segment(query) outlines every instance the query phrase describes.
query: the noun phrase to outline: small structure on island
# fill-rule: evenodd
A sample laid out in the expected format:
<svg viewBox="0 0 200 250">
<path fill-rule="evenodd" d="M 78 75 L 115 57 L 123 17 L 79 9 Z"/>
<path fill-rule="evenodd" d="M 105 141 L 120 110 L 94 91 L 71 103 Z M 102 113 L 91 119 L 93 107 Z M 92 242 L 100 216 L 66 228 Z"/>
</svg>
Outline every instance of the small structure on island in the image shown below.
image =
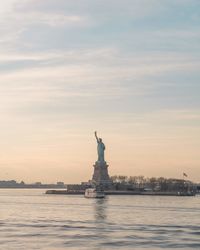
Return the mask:
<svg viewBox="0 0 200 250">
<path fill-rule="evenodd" d="M 94 166 L 94 171 L 92 179 L 92 182 L 96 185 L 100 185 L 107 189 L 108 188 L 111 186 L 112 182 L 109 176 L 108 171 L 108 165 L 105 160 L 104 156 L 105 146 L 101 138 L 98 138 L 97 133 L 95 130 L 95 137 L 97 141 L 97 147 L 98 159 L 93 166 Z"/>
</svg>

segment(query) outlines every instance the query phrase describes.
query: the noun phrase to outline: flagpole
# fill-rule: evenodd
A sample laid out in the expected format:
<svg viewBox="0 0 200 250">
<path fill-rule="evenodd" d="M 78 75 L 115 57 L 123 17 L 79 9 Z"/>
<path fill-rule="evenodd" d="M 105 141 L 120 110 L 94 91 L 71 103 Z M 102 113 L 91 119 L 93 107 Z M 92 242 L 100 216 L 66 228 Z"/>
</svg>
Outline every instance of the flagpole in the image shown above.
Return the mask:
<svg viewBox="0 0 200 250">
<path fill-rule="evenodd" d="M 186 173 L 184 171 L 183 174 L 183 179 L 185 182 L 185 177 L 188 177 Z"/>
</svg>

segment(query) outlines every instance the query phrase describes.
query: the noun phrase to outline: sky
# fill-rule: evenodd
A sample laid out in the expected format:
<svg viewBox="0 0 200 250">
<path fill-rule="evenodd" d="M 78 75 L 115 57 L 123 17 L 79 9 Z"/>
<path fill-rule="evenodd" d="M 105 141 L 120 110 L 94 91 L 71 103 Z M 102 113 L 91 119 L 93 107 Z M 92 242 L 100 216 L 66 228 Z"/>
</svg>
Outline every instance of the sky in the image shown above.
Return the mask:
<svg viewBox="0 0 200 250">
<path fill-rule="evenodd" d="M 46 183 L 61 181 L 68 183 L 78 183 L 92 179 L 93 165 L 97 159 L 96 144 L 94 133 L 96 129 L 106 146 L 105 158 L 109 166 L 109 175 L 142 176 L 151 177 L 182 178 L 184 171 L 190 180 L 200 183 L 200 0 L 46 0 L 2 0 L 0 10 L 0 180 L 22 180 L 28 183 L 39 181 Z"/>
</svg>

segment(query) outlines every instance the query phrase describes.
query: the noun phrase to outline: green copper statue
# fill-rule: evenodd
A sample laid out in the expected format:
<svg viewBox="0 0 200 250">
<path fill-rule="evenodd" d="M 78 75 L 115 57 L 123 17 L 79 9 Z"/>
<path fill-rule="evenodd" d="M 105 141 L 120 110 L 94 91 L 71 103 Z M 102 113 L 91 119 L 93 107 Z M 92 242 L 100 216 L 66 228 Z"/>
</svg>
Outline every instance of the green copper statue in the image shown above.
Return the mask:
<svg viewBox="0 0 200 250">
<path fill-rule="evenodd" d="M 97 133 L 95 130 L 95 137 L 97 141 L 98 146 L 97 144 L 98 159 L 98 162 L 102 162 L 103 164 L 105 162 L 104 158 L 104 154 L 105 146 L 103 142 L 102 143 L 102 139 L 97 137 Z"/>
</svg>

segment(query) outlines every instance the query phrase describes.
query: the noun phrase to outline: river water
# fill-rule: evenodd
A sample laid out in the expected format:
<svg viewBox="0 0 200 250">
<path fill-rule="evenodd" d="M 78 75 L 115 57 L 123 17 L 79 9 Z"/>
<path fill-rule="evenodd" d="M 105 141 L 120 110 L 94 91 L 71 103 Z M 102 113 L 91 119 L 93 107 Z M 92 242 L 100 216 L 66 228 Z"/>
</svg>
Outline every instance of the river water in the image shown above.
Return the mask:
<svg viewBox="0 0 200 250">
<path fill-rule="evenodd" d="M 102 200 L 94 199 L 87 199 L 82 196 L 48 195 L 43 194 L 46 190 L 0 189 L 0 249 L 10 250 L 11 249 L 29 250 L 36 249 L 54 250 L 71 249 L 76 250 L 89 249 L 99 250 L 116 249 L 152 249 L 200 249 L 200 196 L 192 197 L 126 196 L 109 196 Z"/>
</svg>

